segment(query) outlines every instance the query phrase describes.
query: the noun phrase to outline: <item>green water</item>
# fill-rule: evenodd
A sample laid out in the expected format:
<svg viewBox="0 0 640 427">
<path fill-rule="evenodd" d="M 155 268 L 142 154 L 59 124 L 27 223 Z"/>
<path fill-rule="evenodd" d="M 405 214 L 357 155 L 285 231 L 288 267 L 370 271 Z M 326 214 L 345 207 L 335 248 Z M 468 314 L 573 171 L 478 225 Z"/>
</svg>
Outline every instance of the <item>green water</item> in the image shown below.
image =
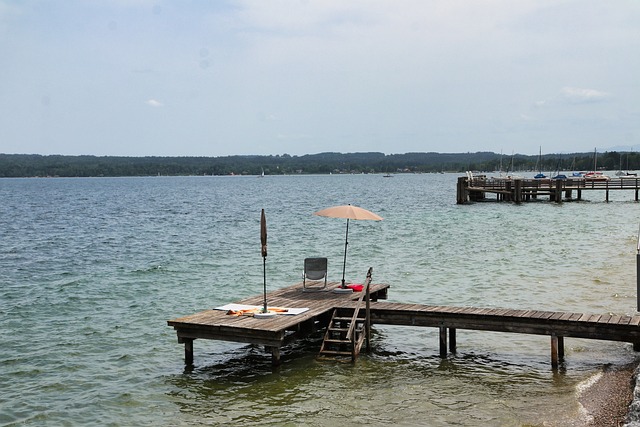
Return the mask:
<svg viewBox="0 0 640 427">
<path fill-rule="evenodd" d="M 167 320 L 261 293 L 262 280 L 259 232 L 260 209 L 265 208 L 269 230 L 268 287 L 274 289 L 299 281 L 305 256 L 328 256 L 330 280 L 341 279 L 345 224 L 342 220 L 313 216 L 313 212 L 329 206 L 351 203 L 372 210 L 385 218 L 382 222 L 354 221 L 350 227 L 347 279 L 361 283 L 368 268 L 374 267 L 374 281 L 390 283 L 389 301 L 436 304 L 636 314 L 635 256 L 640 209 L 631 192 L 611 193 L 611 203 L 604 203 L 604 192 L 585 193 L 586 202 L 557 204 L 545 202 L 518 205 L 490 203 L 455 205 L 455 174 L 424 174 L 383 178 L 379 175 L 308 176 L 81 179 L 0 179 L 0 390 L 0 425 L 288 425 L 292 426 L 377 425 L 471 426 L 582 425 L 575 387 L 609 364 L 623 365 L 635 359 L 629 344 L 566 339 L 566 361 L 557 373 L 550 369 L 548 337 L 458 330 L 458 353 L 439 359 L 437 331 L 427 328 L 377 326 L 371 355 L 362 356 L 355 365 L 317 362 L 318 336 L 283 350 L 283 365 L 274 372 L 262 348 L 231 343 L 195 340 L 195 369 L 184 370 L 183 350 Z"/>
</svg>

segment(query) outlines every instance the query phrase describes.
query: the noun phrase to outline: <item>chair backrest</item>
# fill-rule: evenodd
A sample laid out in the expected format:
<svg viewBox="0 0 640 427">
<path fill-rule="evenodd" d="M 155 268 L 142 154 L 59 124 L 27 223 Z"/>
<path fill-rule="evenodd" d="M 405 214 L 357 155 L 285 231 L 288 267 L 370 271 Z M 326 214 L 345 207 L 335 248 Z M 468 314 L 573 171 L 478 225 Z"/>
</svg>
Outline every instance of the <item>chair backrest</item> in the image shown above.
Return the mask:
<svg viewBox="0 0 640 427">
<path fill-rule="evenodd" d="M 326 278 L 327 272 L 328 259 L 325 257 L 317 257 L 315 258 L 306 258 L 304 261 L 304 272 L 305 278 L 312 280 L 318 280 Z"/>
</svg>

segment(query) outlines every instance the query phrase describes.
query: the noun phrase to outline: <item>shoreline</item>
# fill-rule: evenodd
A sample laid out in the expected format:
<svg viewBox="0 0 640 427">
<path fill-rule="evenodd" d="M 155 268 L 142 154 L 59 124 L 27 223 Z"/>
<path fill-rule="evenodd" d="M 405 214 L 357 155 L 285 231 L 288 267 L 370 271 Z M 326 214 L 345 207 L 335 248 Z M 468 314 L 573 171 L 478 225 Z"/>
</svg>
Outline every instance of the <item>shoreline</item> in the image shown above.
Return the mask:
<svg viewBox="0 0 640 427">
<path fill-rule="evenodd" d="M 586 425 L 592 427 L 614 427 L 623 426 L 628 420 L 634 395 L 636 384 L 637 371 L 640 362 L 636 362 L 620 367 L 612 367 L 606 366 L 597 380 L 591 385 L 580 393 L 578 400 L 586 412 L 589 421 Z"/>
</svg>

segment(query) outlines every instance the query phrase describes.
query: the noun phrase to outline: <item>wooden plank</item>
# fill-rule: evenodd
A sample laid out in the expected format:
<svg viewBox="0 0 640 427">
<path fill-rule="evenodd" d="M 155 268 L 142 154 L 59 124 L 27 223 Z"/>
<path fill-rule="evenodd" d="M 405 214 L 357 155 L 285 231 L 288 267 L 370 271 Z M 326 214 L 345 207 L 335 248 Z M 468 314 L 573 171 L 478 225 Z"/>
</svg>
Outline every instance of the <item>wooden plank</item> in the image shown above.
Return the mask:
<svg viewBox="0 0 640 427">
<path fill-rule="evenodd" d="M 503 315 L 506 317 L 517 317 L 515 318 L 521 317 L 522 311 L 523 310 L 509 310 Z"/>
<path fill-rule="evenodd" d="M 603 315 L 596 314 L 592 314 L 587 321 L 597 323 L 602 316 Z"/>
<path fill-rule="evenodd" d="M 624 315 L 625 316 L 621 316 L 620 320 L 617 322 L 621 325 L 628 325 L 632 319 L 632 316 Z"/>
<path fill-rule="evenodd" d="M 570 319 L 573 314 L 574 313 L 564 312 L 559 318 L 559 320 L 564 321 L 570 320 Z"/>
<path fill-rule="evenodd" d="M 509 311 L 511 310 L 507 309 L 495 309 L 493 315 L 495 316 L 504 317 L 505 314 Z"/>
<path fill-rule="evenodd" d="M 580 322 L 587 322 L 591 316 L 591 314 L 586 313 L 582 313 L 584 314 L 581 314 L 578 320 Z"/>
<path fill-rule="evenodd" d="M 604 314 L 606 315 L 602 315 L 598 320 L 598 323 L 608 323 L 612 316 L 613 315 L 608 314 Z"/>
<path fill-rule="evenodd" d="M 549 319 L 550 320 L 558 320 L 562 317 L 561 316 L 565 314 L 564 312 L 554 312 Z"/>
<path fill-rule="evenodd" d="M 621 316 L 617 315 L 612 315 L 608 321 L 607 323 L 614 324 L 619 324 L 620 320 L 621 320 Z"/>
<path fill-rule="evenodd" d="M 463 307 L 462 310 L 460 310 L 459 314 L 473 314 L 476 310 L 476 308 L 472 307 Z"/>
<path fill-rule="evenodd" d="M 640 315 L 634 315 L 629 323 L 629 325 L 638 326 L 640 325 Z"/>
<path fill-rule="evenodd" d="M 533 319 L 540 319 L 544 316 L 546 312 L 542 311 L 534 311 L 529 317 Z"/>
</svg>

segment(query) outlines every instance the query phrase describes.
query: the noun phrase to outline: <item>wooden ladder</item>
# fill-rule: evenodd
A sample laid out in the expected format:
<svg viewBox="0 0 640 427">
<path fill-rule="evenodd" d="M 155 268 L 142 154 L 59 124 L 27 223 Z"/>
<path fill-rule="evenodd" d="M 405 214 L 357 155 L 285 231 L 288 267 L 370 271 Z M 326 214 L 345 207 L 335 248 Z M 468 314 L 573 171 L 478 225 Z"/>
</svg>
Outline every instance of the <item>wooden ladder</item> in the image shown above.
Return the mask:
<svg viewBox="0 0 640 427">
<path fill-rule="evenodd" d="M 365 337 L 365 317 L 356 317 L 354 325 L 353 320 L 353 309 L 335 309 L 330 322 L 327 328 L 318 356 L 319 359 L 327 359 L 355 361 L 363 344 Z M 350 338 L 349 333 L 352 328 L 354 336 Z"/>
<path fill-rule="evenodd" d="M 372 268 L 368 271 L 363 291 L 354 308 L 336 308 L 327 327 L 321 347 L 318 356 L 319 360 L 329 360 L 349 361 L 354 362 L 357 358 L 364 342 L 367 341 L 370 334 L 369 299 L 370 300 L 369 290 Z M 361 314 L 361 306 L 364 299 L 366 302 L 366 311 Z"/>
</svg>

